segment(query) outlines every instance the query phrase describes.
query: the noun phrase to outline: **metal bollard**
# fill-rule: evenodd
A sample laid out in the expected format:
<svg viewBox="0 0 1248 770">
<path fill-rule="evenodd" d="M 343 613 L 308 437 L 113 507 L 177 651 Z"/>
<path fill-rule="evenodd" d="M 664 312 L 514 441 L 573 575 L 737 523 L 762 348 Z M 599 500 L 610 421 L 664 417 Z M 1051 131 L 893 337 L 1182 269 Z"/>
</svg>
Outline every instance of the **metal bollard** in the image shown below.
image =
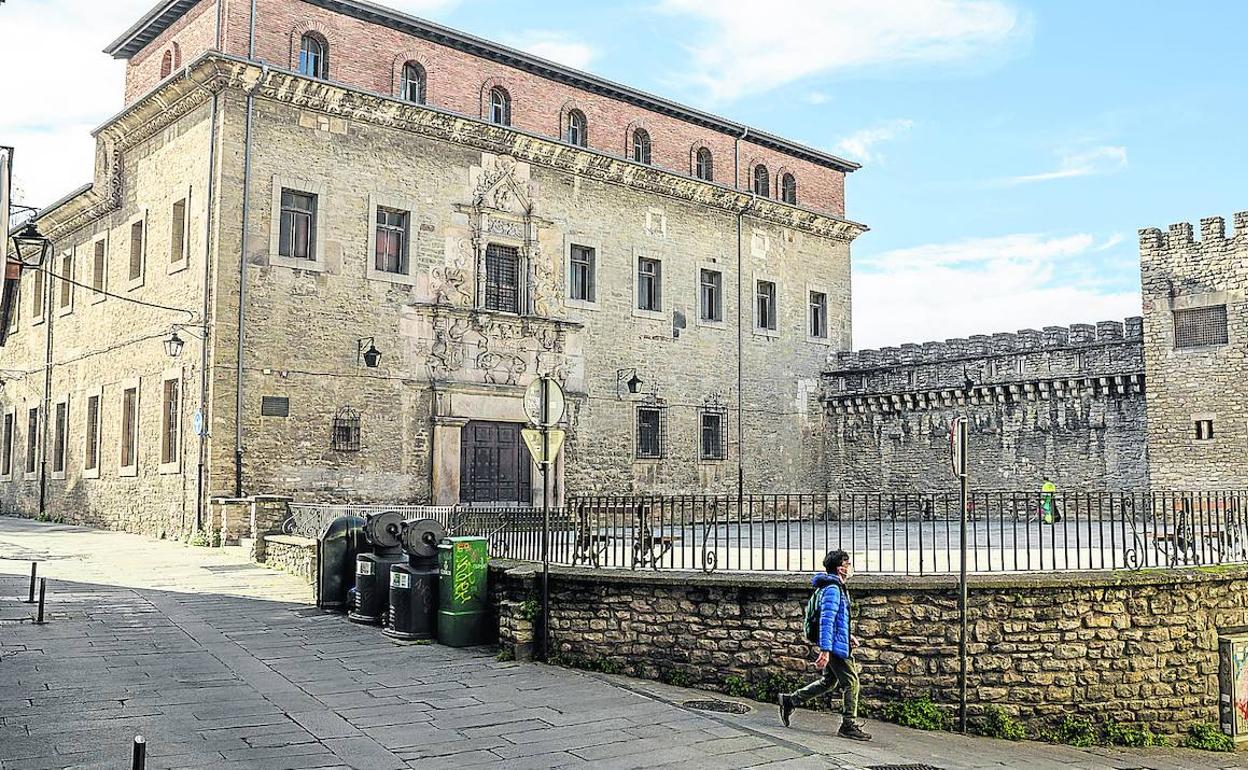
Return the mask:
<svg viewBox="0 0 1248 770">
<path fill-rule="evenodd" d="M 26 603 L 35 603 L 35 590 L 36 584 L 37 564 L 36 560 L 31 562 L 31 571 L 29 587 L 29 595 Z"/>
<path fill-rule="evenodd" d="M 39 595 L 37 613 L 36 624 L 44 624 L 45 590 L 46 592 L 46 578 L 40 578 L 39 583 Z"/>
<path fill-rule="evenodd" d="M 146 758 L 146 742 L 143 736 L 137 734 L 134 739 L 132 766 L 132 770 L 144 770 Z"/>
</svg>

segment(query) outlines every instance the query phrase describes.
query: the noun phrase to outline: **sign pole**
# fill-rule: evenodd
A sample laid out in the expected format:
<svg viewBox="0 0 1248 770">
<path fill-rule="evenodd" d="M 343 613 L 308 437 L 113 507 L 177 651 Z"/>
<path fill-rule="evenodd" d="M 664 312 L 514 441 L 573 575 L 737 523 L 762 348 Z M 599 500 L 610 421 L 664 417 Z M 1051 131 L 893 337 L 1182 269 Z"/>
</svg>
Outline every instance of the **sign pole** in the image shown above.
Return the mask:
<svg viewBox="0 0 1248 770">
<path fill-rule="evenodd" d="M 956 462 L 960 485 L 960 541 L 959 606 L 960 622 L 959 648 L 959 729 L 964 735 L 967 731 L 967 671 L 968 667 L 967 650 L 968 625 L 967 608 L 968 591 L 967 582 L 968 479 L 967 446 L 967 423 L 965 418 L 958 418 L 955 422 Z"/>
<path fill-rule="evenodd" d="M 550 629 L 549 572 L 549 548 L 550 526 L 549 495 L 549 429 L 550 417 L 549 390 L 550 380 L 544 376 L 541 380 L 541 418 L 540 423 L 542 438 L 542 453 L 541 462 L 543 518 L 542 551 L 543 568 L 542 575 L 542 659 L 549 661 Z"/>
</svg>

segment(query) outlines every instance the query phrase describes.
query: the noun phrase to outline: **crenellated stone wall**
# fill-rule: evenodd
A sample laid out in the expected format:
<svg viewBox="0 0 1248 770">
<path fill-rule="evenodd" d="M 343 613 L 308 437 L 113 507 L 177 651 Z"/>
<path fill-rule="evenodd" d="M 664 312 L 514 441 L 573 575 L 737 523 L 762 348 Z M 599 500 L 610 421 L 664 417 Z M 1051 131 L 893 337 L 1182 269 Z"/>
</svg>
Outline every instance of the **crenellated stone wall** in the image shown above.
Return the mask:
<svg viewBox="0 0 1248 770">
<path fill-rule="evenodd" d="M 1141 489 L 1148 486 L 1142 318 L 1113 321 L 988 335 L 837 354 L 823 377 L 825 456 L 822 469 L 827 490 L 949 491 L 956 485 L 949 469 L 949 425 L 956 416 L 969 417 L 972 479 L 978 489 L 1034 489 L 1049 475 L 1061 489 Z"/>
</svg>

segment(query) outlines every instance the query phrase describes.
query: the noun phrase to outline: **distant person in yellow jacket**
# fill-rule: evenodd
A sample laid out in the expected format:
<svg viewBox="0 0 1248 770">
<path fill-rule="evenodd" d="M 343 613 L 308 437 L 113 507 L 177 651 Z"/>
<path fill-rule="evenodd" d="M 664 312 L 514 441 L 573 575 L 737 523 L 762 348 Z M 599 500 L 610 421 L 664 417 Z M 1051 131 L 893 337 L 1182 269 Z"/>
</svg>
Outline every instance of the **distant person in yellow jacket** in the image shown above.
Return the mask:
<svg viewBox="0 0 1248 770">
<path fill-rule="evenodd" d="M 1043 480 L 1041 495 L 1041 507 L 1044 523 L 1049 524 L 1053 524 L 1061 519 L 1061 515 L 1056 510 L 1055 496 L 1057 489 L 1055 483 L 1046 475 Z"/>
</svg>

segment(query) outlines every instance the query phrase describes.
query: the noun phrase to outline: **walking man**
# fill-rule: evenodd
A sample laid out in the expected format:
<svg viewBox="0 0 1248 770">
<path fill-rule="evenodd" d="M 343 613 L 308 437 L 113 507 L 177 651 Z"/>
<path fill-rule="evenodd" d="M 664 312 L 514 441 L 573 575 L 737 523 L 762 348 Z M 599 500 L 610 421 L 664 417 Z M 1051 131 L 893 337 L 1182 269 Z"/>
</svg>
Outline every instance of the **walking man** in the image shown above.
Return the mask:
<svg viewBox="0 0 1248 770">
<path fill-rule="evenodd" d="M 850 633 L 850 598 L 845 584 L 851 573 L 850 555 L 841 549 L 828 553 L 824 560 L 825 573 L 816 573 L 812 580 L 815 593 L 808 608 L 807 623 L 809 640 L 817 643 L 820 651 L 815 665 L 823 672 L 820 678 L 791 694 L 783 693 L 779 696 L 780 717 L 786 727 L 790 725 L 791 714 L 797 707 L 838 687 L 843 690 L 843 720 L 837 735 L 854 740 L 867 741 L 872 739 L 857 722 L 859 687 L 858 667 L 852 659 L 852 649 L 858 646 L 858 640 Z M 817 626 L 811 610 L 818 608 Z"/>
</svg>

